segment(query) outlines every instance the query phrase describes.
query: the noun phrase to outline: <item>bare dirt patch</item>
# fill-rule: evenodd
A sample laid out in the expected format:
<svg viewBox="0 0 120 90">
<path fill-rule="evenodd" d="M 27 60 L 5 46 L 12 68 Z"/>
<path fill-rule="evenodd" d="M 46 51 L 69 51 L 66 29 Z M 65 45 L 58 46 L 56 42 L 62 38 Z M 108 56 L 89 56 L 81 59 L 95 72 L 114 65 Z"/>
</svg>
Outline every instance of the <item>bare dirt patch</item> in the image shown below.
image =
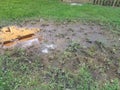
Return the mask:
<svg viewBox="0 0 120 90">
<path fill-rule="evenodd" d="M 77 73 L 77 71 L 80 67 L 84 65 L 88 67 L 89 68 L 92 75 L 96 80 L 100 80 L 104 81 L 106 80 L 110 80 L 114 78 L 120 78 L 120 47 L 119 49 L 120 43 L 120 37 L 113 33 L 112 33 L 108 30 L 102 26 L 94 24 L 83 23 L 76 21 L 67 21 L 63 22 L 49 21 L 41 19 L 42 20 L 30 21 L 26 21 L 22 23 L 21 23 L 20 27 L 34 28 L 38 28 L 42 30 L 41 31 L 37 33 L 38 40 L 42 35 L 42 42 L 41 39 L 39 43 L 35 43 L 30 47 L 25 48 L 25 51 L 30 58 L 30 63 L 34 61 L 36 57 L 37 56 L 41 58 L 42 67 L 40 67 L 47 70 L 49 66 L 54 67 L 60 68 L 71 72 Z M 20 44 L 16 47 L 20 48 Z"/>
</svg>

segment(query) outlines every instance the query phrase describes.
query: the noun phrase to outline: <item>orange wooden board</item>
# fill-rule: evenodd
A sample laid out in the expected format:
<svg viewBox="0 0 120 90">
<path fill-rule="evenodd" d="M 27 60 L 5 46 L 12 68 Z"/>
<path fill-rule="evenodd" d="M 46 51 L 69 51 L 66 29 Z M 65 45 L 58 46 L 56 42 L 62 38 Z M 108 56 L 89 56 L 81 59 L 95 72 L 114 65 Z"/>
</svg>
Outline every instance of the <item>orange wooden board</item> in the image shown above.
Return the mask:
<svg viewBox="0 0 120 90">
<path fill-rule="evenodd" d="M 29 28 L 22 28 L 15 26 L 11 26 L 7 27 L 3 27 L 0 31 L 0 43 L 2 44 L 6 44 L 7 45 L 8 44 L 9 46 L 9 43 L 13 43 L 17 40 L 20 41 L 24 41 L 30 39 L 31 39 L 32 36 L 36 33 L 40 31 L 40 30 L 36 28 L 31 28 L 33 29 Z"/>
</svg>

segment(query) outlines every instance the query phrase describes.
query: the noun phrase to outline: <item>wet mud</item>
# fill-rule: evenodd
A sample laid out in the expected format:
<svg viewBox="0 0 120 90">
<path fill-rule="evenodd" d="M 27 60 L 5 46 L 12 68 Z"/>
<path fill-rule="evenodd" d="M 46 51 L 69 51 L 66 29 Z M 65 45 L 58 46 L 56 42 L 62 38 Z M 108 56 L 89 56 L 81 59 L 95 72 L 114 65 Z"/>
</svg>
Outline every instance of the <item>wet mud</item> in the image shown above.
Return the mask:
<svg viewBox="0 0 120 90">
<path fill-rule="evenodd" d="M 49 21 L 42 19 L 38 20 L 32 21 L 25 21 L 23 22 L 19 25 L 17 25 L 21 27 L 34 28 L 39 28 L 41 31 L 36 34 L 37 38 L 37 40 L 29 47 L 24 47 L 25 51 L 29 57 L 34 58 L 37 56 L 41 58 L 41 61 L 43 65 L 42 69 L 43 68 L 47 70 L 48 66 L 61 68 L 62 69 L 76 73 L 80 69 L 78 68 L 84 65 L 88 67 L 89 68 L 92 75 L 96 80 L 110 80 L 116 77 L 120 78 L 120 47 L 120 37 L 113 33 L 108 30 L 104 27 L 96 24 L 83 23 L 76 21 L 67 21 L 61 22 L 53 21 Z M 16 48 L 21 48 L 22 45 L 17 45 Z M 30 62 L 34 61 L 30 58 Z M 26 45 L 30 43 L 28 42 L 27 41 Z M 42 36 L 42 41 L 41 39 Z"/>
</svg>

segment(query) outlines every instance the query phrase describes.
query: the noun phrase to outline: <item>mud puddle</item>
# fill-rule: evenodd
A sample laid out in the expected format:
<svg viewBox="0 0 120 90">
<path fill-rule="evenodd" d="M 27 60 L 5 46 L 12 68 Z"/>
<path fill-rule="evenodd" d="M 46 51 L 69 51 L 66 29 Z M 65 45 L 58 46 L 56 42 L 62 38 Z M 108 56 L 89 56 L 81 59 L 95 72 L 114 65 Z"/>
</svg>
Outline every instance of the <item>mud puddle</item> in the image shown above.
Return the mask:
<svg viewBox="0 0 120 90">
<path fill-rule="evenodd" d="M 112 79 L 116 77 L 120 78 L 120 67 L 120 60 L 119 62 L 120 56 L 120 47 L 119 49 L 120 43 L 120 37 L 114 34 L 105 28 L 99 25 L 93 24 L 87 24 L 89 23 L 84 24 L 80 22 L 76 21 L 67 21 L 63 22 L 49 21 L 41 19 L 42 20 L 30 21 L 26 21 L 20 24 L 21 27 L 34 28 L 38 28 L 42 31 L 38 32 L 37 33 L 37 39 L 34 40 L 39 41 L 39 43 L 33 42 L 32 46 L 28 47 L 25 47 L 26 51 L 27 54 L 32 58 L 37 55 L 38 56 L 41 58 L 44 68 L 47 68 L 48 66 L 57 67 L 67 70 L 69 70 L 72 72 L 76 73 L 76 72 L 82 65 L 86 65 L 90 69 L 92 74 L 95 79 L 104 80 L 108 79 Z M 18 48 L 22 46 L 20 43 L 17 47 L 19 47 Z M 28 42 L 27 42 L 26 45 L 30 43 Z M 41 39 L 42 36 L 42 41 Z"/>
<path fill-rule="evenodd" d="M 53 44 L 57 46 L 57 48 L 55 49 L 61 50 L 65 49 L 69 44 L 72 41 L 77 42 L 82 46 L 88 48 L 86 47 L 91 47 L 93 45 L 95 44 L 93 43 L 97 41 L 103 43 L 105 46 L 110 47 L 114 46 L 118 46 L 120 42 L 119 37 L 120 36 L 117 36 L 111 33 L 110 31 L 106 30 L 101 26 L 97 25 L 83 24 L 79 22 L 66 22 L 68 21 L 64 22 L 60 22 L 48 21 L 42 20 L 38 21 L 40 20 L 37 21 L 23 22 L 23 24 L 21 24 L 21 26 L 32 27 L 41 29 L 41 32 L 37 32 L 38 36 L 41 36 L 42 34 L 43 39 L 42 44 Z"/>
</svg>

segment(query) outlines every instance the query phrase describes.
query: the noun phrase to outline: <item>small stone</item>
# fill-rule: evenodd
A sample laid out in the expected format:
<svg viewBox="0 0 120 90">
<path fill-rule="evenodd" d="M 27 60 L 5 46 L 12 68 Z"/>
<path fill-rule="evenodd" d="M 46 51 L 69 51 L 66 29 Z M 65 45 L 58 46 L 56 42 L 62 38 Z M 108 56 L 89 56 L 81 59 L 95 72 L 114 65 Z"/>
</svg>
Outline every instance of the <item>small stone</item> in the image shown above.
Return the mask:
<svg viewBox="0 0 120 90">
<path fill-rule="evenodd" d="M 78 3 L 72 3 L 69 5 L 76 6 L 82 6 L 82 4 Z"/>
<path fill-rule="evenodd" d="M 46 48 L 42 50 L 42 53 L 48 53 L 48 49 Z"/>
</svg>

